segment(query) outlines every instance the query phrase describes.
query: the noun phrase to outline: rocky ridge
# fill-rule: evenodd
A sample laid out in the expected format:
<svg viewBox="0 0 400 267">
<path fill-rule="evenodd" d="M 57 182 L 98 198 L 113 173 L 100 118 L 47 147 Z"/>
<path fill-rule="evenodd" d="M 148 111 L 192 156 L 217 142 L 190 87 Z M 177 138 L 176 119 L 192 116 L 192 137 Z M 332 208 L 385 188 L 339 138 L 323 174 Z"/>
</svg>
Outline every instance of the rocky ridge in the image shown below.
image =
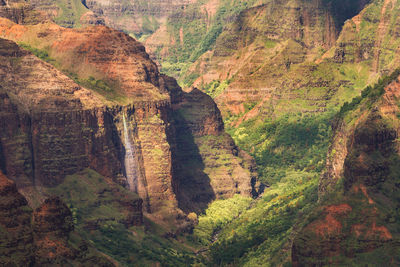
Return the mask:
<svg viewBox="0 0 400 267">
<path fill-rule="evenodd" d="M 126 184 L 126 157 L 134 163 L 137 192 L 145 203 L 145 211 L 172 215 L 169 211 L 179 208 L 176 196 L 179 186 L 187 177 L 174 177 L 175 169 L 186 167 L 172 157 L 181 153 L 176 131 L 181 125 L 174 114 L 192 112 L 188 107 L 180 108 L 181 103 L 200 100 L 186 97 L 174 80 L 158 73 L 157 67 L 150 59 L 141 45 L 123 33 L 101 26 L 79 30 L 65 29 L 50 23 L 30 26 L 21 26 L 3 18 L 0 23 L 3 37 L 19 42 L 35 53 L 46 51 L 46 59 L 67 73 L 69 78 L 49 64 L 41 61 L 31 54 L 6 41 L 2 42 L 14 48 L 3 55 L 3 101 L 8 104 L 3 106 L 3 116 L 16 118 L 16 125 L 3 125 L 2 149 L 5 160 L 5 171 L 23 187 L 33 188 L 55 186 L 62 183 L 64 177 L 89 167 L 106 177 L 112 177 L 116 183 Z M 224 134 L 221 117 L 212 100 L 201 97 L 202 101 L 195 117 L 186 117 L 184 122 L 188 127 L 190 135 L 227 141 L 218 144 L 220 150 L 238 160 L 236 172 L 228 172 L 225 181 L 234 185 L 229 191 L 212 188 L 211 194 L 217 197 L 240 193 L 249 195 L 251 191 L 251 177 L 249 164 L 244 164 L 230 138 Z M 126 155 L 127 141 L 136 148 L 133 155 Z M 203 146 L 199 153 L 201 158 L 206 158 L 208 146 Z M 218 173 L 209 172 L 209 180 L 219 179 Z M 76 83 L 93 86 L 94 90 L 86 89 Z M 19 136 L 17 144 L 11 142 L 11 136 Z M 19 153 L 13 152 L 12 145 L 17 145 Z M 244 183 L 236 190 L 235 183 Z M 227 168 L 217 165 L 209 168 Z M 22 74 L 25 79 L 17 79 Z"/>
<path fill-rule="evenodd" d="M 400 89 L 399 77 L 386 87 L 383 95 L 377 100 L 362 100 L 360 105 L 346 114 L 337 125 L 336 132 L 328 157 L 338 158 L 327 162 L 328 167 L 325 174 L 320 178 L 320 205 L 309 218 L 305 226 L 299 233 L 294 242 L 292 253 L 293 266 L 303 266 L 311 263 L 344 265 L 355 261 L 359 263 L 371 260 L 375 263 L 380 262 L 393 266 L 397 265 L 399 260 L 396 256 L 400 248 L 398 222 L 398 217 L 395 211 L 399 204 L 397 200 L 398 190 L 398 169 L 399 155 L 397 139 L 399 131 L 398 110 L 398 100 Z M 332 152 L 338 148 L 338 144 L 346 148 L 338 155 Z"/>
<path fill-rule="evenodd" d="M 0 223 L 1 229 L 0 233 L 1 253 L 0 261 L 2 265 L 33 266 L 50 266 L 56 264 L 77 264 L 75 263 L 88 264 L 94 263 L 106 266 L 115 266 L 96 252 L 84 242 L 78 238 L 74 237 L 74 245 L 71 245 L 71 236 L 74 235 L 73 230 L 72 213 L 58 197 L 53 197 L 45 200 L 43 204 L 33 212 L 29 206 L 27 201 L 18 191 L 15 183 L 0 173 L 0 191 L 2 207 L 1 206 L 2 219 Z M 79 245 L 79 250 L 74 247 Z"/>
</svg>

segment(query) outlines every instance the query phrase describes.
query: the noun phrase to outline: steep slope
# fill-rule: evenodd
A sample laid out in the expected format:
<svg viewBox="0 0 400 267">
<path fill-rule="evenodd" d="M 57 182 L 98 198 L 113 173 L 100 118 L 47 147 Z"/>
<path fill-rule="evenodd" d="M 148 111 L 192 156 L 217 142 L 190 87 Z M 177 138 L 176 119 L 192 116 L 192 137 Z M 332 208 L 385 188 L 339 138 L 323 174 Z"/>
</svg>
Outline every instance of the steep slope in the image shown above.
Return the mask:
<svg viewBox="0 0 400 267">
<path fill-rule="evenodd" d="M 293 266 L 300 266 L 307 265 L 311 263 L 323 265 L 328 264 L 343 265 L 356 264 L 370 264 L 395 266 L 399 264 L 399 252 L 400 248 L 398 219 L 399 171 L 398 167 L 399 159 L 399 154 L 397 137 L 399 132 L 399 107 L 400 85 L 398 76 L 399 72 L 395 72 L 391 77 L 381 80 L 379 84 L 373 87 L 367 87 L 363 93 L 363 98 L 356 99 L 349 105 L 344 106 L 341 111 L 341 121 L 337 124 L 336 133 L 328 156 L 339 159 L 329 161 L 327 171 L 320 179 L 320 206 L 308 217 L 306 225 L 299 233 L 294 242 L 292 254 Z M 335 152 L 339 144 L 344 147 L 343 152 L 336 156 Z"/>
<path fill-rule="evenodd" d="M 58 24 L 64 27 L 80 27 L 86 25 L 104 25 L 105 23 L 104 18 L 96 14 L 90 10 L 85 6 L 84 1 L 76 0 L 59 0 L 55 1 L 41 0 L 33 0 L 29 1 L 29 6 L 33 9 L 44 18 L 55 21 Z"/>
<path fill-rule="evenodd" d="M 17 23 L 27 23 L 34 24 L 40 22 L 41 19 L 43 19 L 39 13 L 35 11 L 31 5 L 25 1 L 17 0 L 6 0 L 0 2 L 0 17 L 4 17 L 9 19 Z"/>
<path fill-rule="evenodd" d="M 55 264 L 97 264 L 103 266 L 115 266 L 89 246 L 79 237 L 73 231 L 73 225 L 71 212 L 60 199 L 54 197 L 46 200 L 33 214 L 26 200 L 17 190 L 16 184 L 0 173 L 1 209 L 2 215 L 0 236 L 1 252 L 0 260 L 2 265 L 9 266 L 52 266 Z"/>
<path fill-rule="evenodd" d="M 166 23 L 162 24 L 156 32 L 144 40 L 145 45 L 149 52 L 161 65 L 161 70 L 166 73 L 178 79 L 182 85 L 186 86 L 190 85 L 197 76 L 188 75 L 187 77 L 183 77 L 192 63 L 198 59 L 201 55 L 214 47 L 216 39 L 221 33 L 224 27 L 229 23 L 243 10 L 256 4 L 264 1 L 259 1 L 253 0 L 249 1 L 211 0 L 193 1 L 186 9 L 176 9 L 168 18 Z"/>
<path fill-rule="evenodd" d="M 234 193 L 251 194 L 251 176 L 248 164 L 243 164 L 230 138 L 224 134 L 221 118 L 212 100 L 202 97 L 201 105 L 194 111 L 181 103 L 192 103 L 199 100 L 185 95 L 174 80 L 160 74 L 140 44 L 123 33 L 104 27 L 95 27 L 79 30 L 61 28 L 53 24 L 42 24 L 30 26 L 21 26 L 4 19 L 1 22 L 2 37 L 13 39 L 65 72 L 77 82 L 92 89 L 88 90 L 81 87 L 48 64 L 43 63 L 30 54 L 16 48 L 14 52 L 8 48 L 4 64 L 4 79 L 5 101 L 10 104 L 3 107 L 7 116 L 17 116 L 17 120 L 26 120 L 23 132 L 18 130 L 18 125 L 4 125 L 3 149 L 6 173 L 19 172 L 9 176 L 15 178 L 18 184 L 27 179 L 36 186 L 54 186 L 60 184 L 65 176 L 89 167 L 119 183 L 127 183 L 131 190 L 138 192 L 145 202 L 146 212 L 160 212 L 169 217 L 178 206 L 175 195 L 186 178 L 174 176 L 174 168 L 187 168 L 184 164 L 174 159 L 173 154 L 181 154 L 175 129 L 182 127 L 174 114 L 189 112 L 196 113 L 196 117 L 186 117 L 183 122 L 196 131 L 196 135 L 224 141 L 219 146 L 223 153 L 234 159 L 233 167 L 238 170 L 224 174 L 229 191 L 211 187 L 212 198 L 204 201 L 204 206 L 214 197 L 230 196 Z M 10 136 L 5 130 L 18 133 L 24 152 L 18 156 L 11 148 Z M 218 164 L 210 167 L 204 181 L 219 179 L 220 174 L 211 170 L 219 168 Z M 198 156 L 205 159 L 210 144 L 199 150 Z M 50 77 L 41 75 L 44 68 Z M 60 126 L 69 124 L 68 131 Z M 203 171 L 205 165 L 194 173 Z M 19 75 L 24 75 L 24 79 L 18 79 Z M 237 183 L 244 184 L 236 189 Z M 29 67 L 23 62 L 30 61 Z M 46 96 L 41 88 L 46 88 Z M 189 137 L 194 134 L 189 130 Z M 214 124 L 218 130 L 213 131 Z M 10 160 L 14 156 L 17 160 Z"/>
<path fill-rule="evenodd" d="M 215 48 L 201 57 L 191 68 L 188 76 L 197 77 L 195 84 L 214 98 L 220 109 L 229 132 L 240 147 L 254 156 L 258 164 L 259 173 L 267 180 L 278 179 L 281 166 L 277 159 L 299 170 L 310 168 L 320 170 L 324 165 L 324 151 L 327 144 L 322 137 L 328 135 L 330 120 L 343 103 L 358 95 L 364 87 L 376 81 L 381 75 L 389 73 L 399 66 L 396 37 L 399 7 L 396 2 L 385 1 L 357 2 L 337 1 L 327 2 L 276 1 L 244 10 L 221 34 L 217 39 Z M 292 138 L 291 133 L 282 138 L 281 124 L 303 138 Z M 305 151 L 310 162 L 295 163 L 302 155 L 297 151 Z M 310 150 L 308 146 L 325 143 L 324 147 L 314 149 L 315 153 Z M 374 66 L 378 50 L 380 55 L 378 72 Z M 350 18 L 359 10 L 363 10 L 356 16 L 344 22 L 345 17 Z M 284 26 L 278 28 L 274 26 L 277 21 Z M 293 15 L 281 16 L 282 11 Z M 357 59 L 353 57 L 355 52 L 360 55 Z M 381 35 L 376 34 L 378 27 Z M 287 142 L 292 139 L 295 143 Z"/>
<path fill-rule="evenodd" d="M 107 25 L 114 28 L 130 33 L 132 33 L 139 37 L 143 35 L 147 35 L 151 34 L 157 30 L 160 24 L 164 24 L 169 15 L 179 9 L 184 9 L 187 5 L 197 1 L 195 0 L 159 0 L 143 1 L 137 0 L 129 2 L 130 1 L 107 1 L 91 0 L 89 1 L 85 1 L 85 5 L 96 14 L 101 14 L 105 19 Z"/>
<path fill-rule="evenodd" d="M 1 205 L 0 209 L 1 215 L 0 242 L 1 246 L 0 261 L 2 265 L 29 265 L 34 262 L 34 255 L 33 236 L 31 222 L 32 211 L 29 207 L 26 200 L 22 195 L 18 193 L 15 183 L 8 179 L 0 172 L 0 189 Z"/>
<path fill-rule="evenodd" d="M 92 0 L 87 1 L 71 0 L 59 0 L 55 1 L 41 0 L 31 0 L 30 3 L 33 8 L 62 26 L 71 28 L 91 24 L 102 24 L 125 32 L 130 34 L 134 34 L 139 37 L 143 35 L 148 35 L 157 30 L 160 24 L 164 24 L 167 17 L 178 9 L 183 9 L 194 0 L 159 0 L 143 1 L 139 0 L 131 1 L 114 1 Z"/>
<path fill-rule="evenodd" d="M 355 15 L 365 5 L 365 1 L 353 2 L 354 8 L 345 9 L 347 1 L 335 1 L 328 3 L 321 1 L 272 1 L 262 5 L 243 11 L 234 22 L 221 33 L 212 52 L 208 52 L 197 62 L 192 66 L 188 76 L 199 77 L 195 83 L 215 98 L 225 118 L 232 115 L 240 118 L 231 118 L 237 123 L 254 117 L 259 114 L 280 116 L 281 113 L 286 113 L 285 107 L 287 102 L 296 99 L 300 102 L 301 106 L 293 106 L 296 112 L 311 112 L 320 111 L 330 104 L 330 100 L 337 103 L 335 95 L 343 95 L 347 91 L 342 80 L 354 81 L 347 74 L 341 75 L 333 64 L 322 62 L 320 58 L 327 50 L 334 46 L 338 35 L 345 20 Z M 251 110 L 245 108 L 244 103 L 251 104 Z M 282 16 L 282 12 L 288 15 Z"/>
</svg>

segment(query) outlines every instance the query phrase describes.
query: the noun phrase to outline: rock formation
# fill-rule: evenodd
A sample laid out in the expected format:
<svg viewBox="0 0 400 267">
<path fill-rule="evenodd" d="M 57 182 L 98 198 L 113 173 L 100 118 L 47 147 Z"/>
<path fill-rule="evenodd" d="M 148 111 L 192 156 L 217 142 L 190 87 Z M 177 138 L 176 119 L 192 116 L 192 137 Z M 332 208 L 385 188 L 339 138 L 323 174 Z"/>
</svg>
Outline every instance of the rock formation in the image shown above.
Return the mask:
<svg viewBox="0 0 400 267">
<path fill-rule="evenodd" d="M 365 100 L 361 102 L 360 106 L 346 115 L 338 125 L 330 153 L 338 146 L 339 141 L 346 148 L 338 155 L 330 155 L 339 159 L 335 161 L 328 161 L 328 167 L 326 173 L 321 177 L 320 196 L 320 205 L 309 218 L 305 227 L 300 231 L 293 244 L 292 258 L 294 266 L 302 266 L 310 264 L 324 265 L 328 264 L 345 265 L 351 262 L 367 263 L 369 259 L 390 266 L 395 266 L 399 264 L 398 254 L 400 249 L 398 222 L 398 217 L 395 211 L 399 204 L 398 198 L 399 190 L 399 154 L 397 137 L 399 133 L 399 126 L 398 116 L 399 110 L 397 102 L 400 95 L 400 84 L 398 78 L 386 87 L 383 96 L 376 100 Z"/>
<path fill-rule="evenodd" d="M 1 204 L 0 239 L 1 249 L 0 263 L 5 266 L 54 266 L 54 264 L 95 264 L 105 266 L 114 266 L 113 264 L 101 256 L 78 237 L 75 237 L 74 245 L 78 245 L 79 249 L 74 248 L 71 244 L 70 235 L 75 234 L 73 231 L 73 224 L 71 211 L 59 198 L 53 197 L 46 199 L 44 203 L 32 213 L 32 209 L 28 206 L 28 202 L 18 191 L 15 183 L 7 178 L 0 171 L 0 192 Z"/>
<path fill-rule="evenodd" d="M 8 179 L 0 171 L 0 210 L 1 214 L 0 218 L 0 245 L 1 249 L 0 264 L 6 266 L 16 265 L 17 266 L 27 266 L 34 263 L 34 251 L 33 236 L 31 222 L 32 211 L 28 205 L 26 200 L 17 190 L 15 183 Z"/>
<path fill-rule="evenodd" d="M 188 183 L 188 178 L 182 175 L 175 177 L 176 169 L 186 169 L 186 165 L 175 158 L 185 148 L 179 145 L 179 129 L 188 125 L 186 133 L 190 136 L 216 138 L 220 143 L 220 151 L 234 160 L 233 169 L 217 173 L 219 165 L 201 166 L 192 175 L 196 176 L 207 167 L 207 173 L 201 183 L 211 183 L 210 197 L 205 200 L 203 206 L 215 197 L 230 196 L 235 193 L 250 194 L 252 176 L 249 170 L 251 164 L 243 163 L 239 151 L 234 145 L 232 139 L 223 133 L 223 126 L 219 112 L 212 100 L 199 91 L 189 94 L 183 93 L 175 81 L 159 73 L 156 64 L 150 60 L 142 45 L 123 33 L 101 26 L 75 30 L 62 28 L 51 23 L 28 26 L 17 25 L 3 18 L 0 23 L 2 36 L 23 43 L 27 48 L 62 69 L 69 77 L 9 41 L 1 40 L 4 44 L 2 72 L 2 100 L 5 104 L 1 105 L 4 121 L 12 119 L 15 124 L 4 124 L 1 128 L 2 136 L 1 141 L 4 158 L 4 170 L 22 187 L 53 187 L 61 183 L 66 175 L 73 174 L 85 168 L 91 168 L 121 184 L 128 183 L 127 174 L 135 173 L 137 184 L 133 186 L 145 202 L 145 212 L 162 213 L 179 208 L 176 196 L 182 194 L 180 183 Z M 205 143 L 200 151 L 201 156 L 206 157 L 213 143 Z M 183 120 L 176 119 L 183 113 L 196 114 Z M 218 178 L 225 182 L 226 189 L 218 189 Z M 127 151 L 127 140 L 134 150 Z M 86 89 L 76 83 L 77 82 L 92 89 Z M 125 170 L 128 165 L 135 170 Z"/>
</svg>

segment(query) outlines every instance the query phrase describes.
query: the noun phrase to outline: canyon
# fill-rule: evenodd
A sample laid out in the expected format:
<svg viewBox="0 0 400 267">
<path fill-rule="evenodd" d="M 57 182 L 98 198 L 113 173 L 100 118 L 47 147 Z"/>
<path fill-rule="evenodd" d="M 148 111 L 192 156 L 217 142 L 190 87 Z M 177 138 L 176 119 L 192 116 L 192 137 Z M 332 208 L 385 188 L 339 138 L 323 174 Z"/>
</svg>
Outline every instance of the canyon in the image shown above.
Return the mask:
<svg viewBox="0 0 400 267">
<path fill-rule="evenodd" d="M 393 0 L 261 0 L 241 1 L 219 0 L 140 1 L 10 0 L 0 2 L 0 191 L 0 212 L 4 215 L 0 221 L 0 262 L 4 264 L 45 266 L 62 265 L 143 266 L 235 266 L 382 265 L 397 266 L 400 262 L 398 198 L 400 63 L 399 59 L 400 5 Z"/>
<path fill-rule="evenodd" d="M 192 223 L 185 215 L 191 212 L 202 212 L 212 200 L 240 194 L 248 196 L 255 193 L 256 174 L 253 159 L 236 147 L 230 136 L 225 133 L 220 112 L 211 98 L 198 90 L 183 92 L 174 79 L 159 73 L 156 64 L 152 62 L 141 44 L 125 34 L 104 26 L 96 26 L 78 30 L 62 28 L 51 22 L 23 25 L 1 18 L 1 50 L 1 64 L 0 147 L 1 170 L 11 179 L 32 208 L 37 209 L 50 198 L 49 205 L 62 205 L 51 197 L 55 194 L 81 213 L 80 229 L 89 228 L 98 231 L 104 227 L 105 221 L 127 227 L 142 226 L 144 215 L 161 224 L 170 234 L 192 228 Z M 86 207 L 81 197 L 94 198 L 81 182 L 92 184 L 95 201 Z M 105 218 L 100 217 L 105 207 L 114 209 L 117 215 L 105 214 Z M 69 252 L 60 247 L 59 258 L 68 258 Z M 41 241 L 38 245 L 47 251 L 50 245 Z M 37 220 L 38 227 L 51 218 Z M 50 258 L 49 263 L 55 264 L 59 260 Z M 41 239 L 47 239 L 46 229 Z M 60 244 L 65 240 L 63 236 L 59 236 Z M 43 259 L 50 256 L 43 251 Z M 214 161 L 207 159 L 213 153 Z"/>
</svg>

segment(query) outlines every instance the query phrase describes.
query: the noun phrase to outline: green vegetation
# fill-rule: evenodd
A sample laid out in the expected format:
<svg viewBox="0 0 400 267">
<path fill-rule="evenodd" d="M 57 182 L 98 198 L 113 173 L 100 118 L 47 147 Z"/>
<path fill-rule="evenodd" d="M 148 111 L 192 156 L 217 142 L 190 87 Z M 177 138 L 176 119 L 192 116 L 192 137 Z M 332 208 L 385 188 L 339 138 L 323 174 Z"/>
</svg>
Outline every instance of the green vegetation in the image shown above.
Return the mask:
<svg viewBox="0 0 400 267">
<path fill-rule="evenodd" d="M 372 86 L 368 86 L 361 92 L 361 96 L 355 97 L 350 103 L 346 102 L 343 105 L 340 110 L 339 115 L 339 116 L 343 116 L 350 111 L 354 110 L 363 100 L 369 101 L 369 105 L 376 102 L 377 99 L 384 94 L 385 90 L 384 91 L 385 87 L 398 78 L 400 74 L 400 69 L 397 69 L 391 74 L 387 76 L 382 76 L 384 77 L 380 78 L 376 84 Z"/>
<path fill-rule="evenodd" d="M 59 8 L 59 12 L 55 18 L 55 22 L 60 25 L 64 27 L 72 28 L 73 27 L 81 27 L 81 23 L 80 20 L 83 14 L 84 14 L 89 11 L 82 3 L 82 1 L 78 0 L 57 0 L 56 2 L 55 0 L 55 5 Z"/>
<path fill-rule="evenodd" d="M 199 224 L 194 231 L 194 235 L 201 243 L 213 242 L 210 247 L 210 254 L 212 263 L 218 266 L 232 265 L 237 266 L 275 266 L 290 262 L 290 240 L 292 233 L 301 227 L 304 214 L 309 213 L 314 206 L 317 199 L 318 174 L 307 172 L 293 172 L 287 172 L 285 177 L 279 182 L 267 189 L 262 198 L 250 202 L 246 198 L 235 197 L 231 199 L 215 201 L 210 206 L 204 215 L 199 217 Z"/>
<path fill-rule="evenodd" d="M 230 80 L 225 80 L 221 82 L 219 80 L 215 80 L 210 83 L 204 86 L 202 86 L 204 91 L 213 98 L 217 97 L 219 95 L 229 86 L 230 82 Z"/>
<path fill-rule="evenodd" d="M 111 92 L 112 90 L 110 86 L 105 82 L 102 80 L 98 80 L 93 77 L 94 76 L 89 76 L 89 78 L 88 79 L 80 80 L 80 83 L 84 84 L 87 87 L 94 90 L 98 91 Z"/>
<path fill-rule="evenodd" d="M 126 102 L 126 97 L 122 94 L 118 92 L 118 86 L 111 82 L 107 82 L 101 79 L 97 79 L 90 75 L 87 79 L 79 77 L 79 75 L 73 72 L 65 69 L 61 71 L 75 82 L 85 88 L 90 89 L 98 93 L 110 101 L 116 101 L 122 103 Z M 57 62 L 55 65 L 57 66 Z"/>
<path fill-rule="evenodd" d="M 52 65 L 70 78 L 76 83 L 80 85 L 85 88 L 92 90 L 98 93 L 110 101 L 116 101 L 122 103 L 126 103 L 126 97 L 117 91 L 118 85 L 114 82 L 107 81 L 90 76 L 88 78 L 84 78 L 80 77 L 77 73 L 62 68 L 62 64 L 58 61 L 50 56 L 47 50 L 35 48 L 28 44 L 22 42 L 17 44 L 22 48 L 29 51 L 37 57 L 46 62 Z"/>
<path fill-rule="evenodd" d="M 186 74 L 190 65 L 206 52 L 213 49 L 217 39 L 222 32 L 227 20 L 236 16 L 242 11 L 256 3 L 256 0 L 246 1 L 242 0 L 238 1 L 221 0 L 213 16 L 204 11 L 204 6 L 209 0 L 202 0 L 190 5 L 186 9 L 178 11 L 170 16 L 167 23 L 167 27 L 168 31 L 177 42 L 169 48 L 169 56 L 162 59 L 162 72 L 174 77 L 178 78 L 182 86 L 189 86 L 194 82 L 193 74 Z M 161 58 L 159 54 L 157 58 Z"/>
<path fill-rule="evenodd" d="M 275 120 L 268 118 L 263 121 L 255 120 L 250 120 L 243 123 L 237 128 L 231 128 L 229 131 L 236 142 L 241 148 L 251 153 L 255 158 L 259 169 L 259 173 L 261 181 L 268 184 L 272 184 L 279 181 L 283 177 L 287 171 L 310 171 L 319 173 L 323 168 L 331 134 L 330 121 L 334 117 L 334 113 L 328 113 L 317 115 L 305 115 L 295 114 L 291 116 L 287 115 Z"/>
<path fill-rule="evenodd" d="M 110 256 L 121 263 L 126 266 L 147 266 L 157 262 L 161 263 L 165 266 L 187 266 L 194 262 L 193 254 L 175 240 L 170 240 L 162 237 L 165 232 L 161 227 L 144 218 L 146 227 L 141 226 L 126 228 L 125 223 L 128 219 L 123 202 L 127 205 L 138 200 L 138 196 L 113 182 L 109 181 L 94 171 L 89 169 L 83 171 L 66 177 L 63 183 L 54 188 L 49 189 L 47 193 L 58 195 L 65 201 L 72 211 L 76 230 L 80 236 L 86 240 L 100 251 Z"/>
<path fill-rule="evenodd" d="M 204 245 L 209 245 L 215 235 L 220 231 L 230 222 L 234 219 L 238 217 L 243 211 L 249 207 L 251 200 L 250 198 L 246 198 L 239 195 L 235 195 L 235 196 L 229 199 L 223 200 L 217 200 L 212 203 L 206 211 L 204 215 L 199 217 L 199 222 L 194 231 L 194 239 L 198 241 Z"/>
<path fill-rule="evenodd" d="M 24 43 L 19 43 L 18 46 L 24 49 L 29 51 L 37 57 L 44 61 L 49 63 L 53 65 L 56 64 L 56 60 L 50 57 L 47 51 L 43 49 L 38 49 L 33 47 L 28 44 Z"/>
</svg>

